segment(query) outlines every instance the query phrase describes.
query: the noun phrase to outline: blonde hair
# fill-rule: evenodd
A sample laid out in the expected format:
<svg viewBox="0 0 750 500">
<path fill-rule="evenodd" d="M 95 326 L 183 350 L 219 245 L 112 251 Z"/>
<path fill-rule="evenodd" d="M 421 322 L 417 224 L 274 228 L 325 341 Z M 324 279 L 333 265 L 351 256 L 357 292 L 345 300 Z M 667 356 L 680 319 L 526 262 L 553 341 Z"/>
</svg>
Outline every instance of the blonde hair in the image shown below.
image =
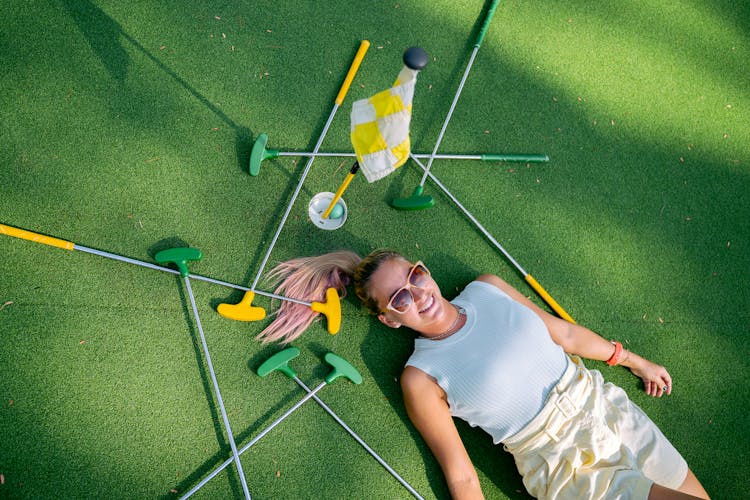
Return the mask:
<svg viewBox="0 0 750 500">
<path fill-rule="evenodd" d="M 266 274 L 266 278 L 275 288 L 276 294 L 309 302 L 325 300 L 325 293 L 328 288 L 334 287 L 341 297 L 345 297 L 347 284 L 353 283 L 356 294 L 374 315 L 380 312 L 376 302 L 369 294 L 368 287 L 370 278 L 382 263 L 393 258 L 404 258 L 399 254 L 390 250 L 376 250 L 363 258 L 351 251 L 343 250 L 317 256 L 297 258 L 280 263 Z M 309 327 L 319 314 L 305 305 L 283 300 L 278 309 L 272 314 L 276 318 L 255 338 L 265 343 L 278 341 L 285 345 L 297 338 Z"/>
</svg>

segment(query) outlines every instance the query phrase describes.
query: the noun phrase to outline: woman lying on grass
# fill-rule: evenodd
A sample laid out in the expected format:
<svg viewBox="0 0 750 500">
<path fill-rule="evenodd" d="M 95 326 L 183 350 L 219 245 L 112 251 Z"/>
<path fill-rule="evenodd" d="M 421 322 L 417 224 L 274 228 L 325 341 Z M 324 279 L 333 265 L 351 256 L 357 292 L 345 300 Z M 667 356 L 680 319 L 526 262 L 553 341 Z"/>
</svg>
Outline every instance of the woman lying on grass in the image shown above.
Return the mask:
<svg viewBox="0 0 750 500">
<path fill-rule="evenodd" d="M 599 371 L 586 369 L 578 356 L 625 366 L 643 381 L 647 395 L 658 397 L 671 393 L 672 381 L 666 369 L 600 337 L 589 329 L 564 321 L 544 311 L 500 278 L 487 274 L 477 277 L 453 301 L 446 300 L 424 264 L 410 262 L 397 253 L 380 250 L 364 258 L 347 251 L 291 260 L 277 266 L 269 276 L 280 283 L 278 293 L 308 300 L 323 300 L 325 288 L 335 287 L 343 294 L 350 280 L 359 298 L 386 325 L 393 328 L 405 326 L 417 333 L 414 350 L 402 374 L 401 381 L 407 412 L 440 464 L 453 498 L 482 498 L 477 475 L 453 422 L 453 415 L 482 428 L 513 455 L 527 491 L 537 498 L 680 498 L 709 497 L 685 461 L 655 425 L 617 386 L 604 382 Z M 285 301 L 274 320 L 260 335 L 261 340 L 291 342 L 311 324 L 315 314 L 306 307 Z"/>
</svg>

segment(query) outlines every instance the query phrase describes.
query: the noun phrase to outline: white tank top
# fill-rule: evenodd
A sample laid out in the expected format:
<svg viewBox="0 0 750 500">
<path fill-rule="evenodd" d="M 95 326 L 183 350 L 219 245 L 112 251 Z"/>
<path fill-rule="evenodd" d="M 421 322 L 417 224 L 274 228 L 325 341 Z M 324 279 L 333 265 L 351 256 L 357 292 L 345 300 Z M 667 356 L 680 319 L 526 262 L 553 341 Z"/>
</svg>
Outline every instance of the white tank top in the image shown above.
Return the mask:
<svg viewBox="0 0 750 500">
<path fill-rule="evenodd" d="M 538 315 L 525 306 L 515 301 L 497 287 L 481 281 L 473 281 L 451 302 L 465 309 L 467 318 L 466 324 L 450 337 L 437 341 L 421 338 L 415 339 L 415 349 L 407 363 L 434 377 L 447 396 L 451 414 L 481 428 L 491 435 L 494 443 L 498 444 L 524 427 L 542 409 L 548 393 L 560 379 L 566 368 L 569 359 L 561 347 L 553 342 L 544 323 Z"/>
</svg>

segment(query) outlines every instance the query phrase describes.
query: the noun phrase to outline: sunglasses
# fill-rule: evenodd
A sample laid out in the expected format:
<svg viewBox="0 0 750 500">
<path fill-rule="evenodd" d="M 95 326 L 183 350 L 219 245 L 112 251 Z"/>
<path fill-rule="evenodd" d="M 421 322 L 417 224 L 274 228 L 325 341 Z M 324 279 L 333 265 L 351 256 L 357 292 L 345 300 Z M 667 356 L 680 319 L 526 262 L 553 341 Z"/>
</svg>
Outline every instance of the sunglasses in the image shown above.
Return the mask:
<svg viewBox="0 0 750 500">
<path fill-rule="evenodd" d="M 414 297 L 410 288 L 416 288 L 423 289 L 428 285 L 430 273 L 421 261 L 417 261 L 411 269 L 408 275 L 405 285 L 397 290 L 390 298 L 385 310 L 390 310 L 402 314 L 407 311 L 414 301 Z"/>
</svg>

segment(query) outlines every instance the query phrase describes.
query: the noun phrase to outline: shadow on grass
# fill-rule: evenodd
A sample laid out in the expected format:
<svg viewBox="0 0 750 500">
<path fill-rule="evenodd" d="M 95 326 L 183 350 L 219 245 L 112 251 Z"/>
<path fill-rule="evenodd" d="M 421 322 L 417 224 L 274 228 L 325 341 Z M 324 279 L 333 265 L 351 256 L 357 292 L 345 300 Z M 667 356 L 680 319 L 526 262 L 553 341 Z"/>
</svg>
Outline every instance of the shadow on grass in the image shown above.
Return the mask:
<svg viewBox="0 0 750 500">
<path fill-rule="evenodd" d="M 550 133 L 547 139 L 561 150 L 567 149 L 573 152 L 568 157 L 561 160 L 559 165 L 572 165 L 579 162 L 592 161 L 595 167 L 600 166 L 595 162 L 610 164 L 601 166 L 601 173 L 594 169 L 565 172 L 570 176 L 570 185 L 560 191 L 560 195 L 549 200 L 566 219 L 570 212 L 566 213 L 566 198 L 583 200 L 575 210 L 588 211 L 604 211 L 602 219 L 613 225 L 620 224 L 626 229 L 632 224 L 632 235 L 637 238 L 668 240 L 668 245 L 677 250 L 694 244 L 696 231 L 679 220 L 686 215 L 701 214 L 705 225 L 710 221 L 725 221 L 729 214 L 747 211 L 747 204 L 737 186 L 746 185 L 747 175 L 725 171 L 718 158 L 700 166 L 704 171 L 684 173 L 673 168 L 668 174 L 687 178 L 700 188 L 677 192 L 675 185 L 666 183 L 666 175 L 656 175 L 652 169 L 637 170 L 633 168 L 635 161 L 618 158 L 623 153 L 642 153 L 644 157 L 665 164 L 675 154 L 668 147 L 648 142 L 646 138 L 621 140 L 612 139 L 598 129 L 585 124 L 584 118 L 580 111 L 570 107 L 553 111 L 537 103 L 549 97 L 550 88 L 529 78 L 515 68 L 492 61 L 485 61 L 486 72 L 499 75 L 509 75 L 521 81 L 517 86 L 528 85 L 532 90 L 523 94 L 532 103 L 527 115 L 533 117 L 533 111 L 540 111 L 540 115 L 564 123 L 565 132 L 558 135 Z M 123 33 L 121 27 L 90 2 L 79 3 L 66 0 L 64 4 L 113 78 L 121 83 L 125 79 L 130 62 L 117 37 L 121 35 L 156 65 L 236 131 L 236 149 L 245 153 L 237 155 L 244 171 L 247 154 L 242 142 L 251 136 L 250 130 L 238 126 L 186 82 L 157 59 L 133 38 Z M 391 371 L 399 372 L 408 354 L 408 343 L 399 338 L 386 348 L 402 354 L 386 358 L 383 365 L 377 350 L 385 350 L 379 337 L 385 328 L 376 325 L 362 343 L 362 357 L 375 374 L 379 374 L 379 384 L 392 402 L 401 400 L 400 392 L 392 389 L 386 378 Z M 468 446 L 473 450 L 477 447 L 479 453 L 471 453 L 477 466 L 488 474 L 492 481 L 510 495 L 518 483 L 517 479 L 504 480 L 502 475 L 495 471 L 498 465 L 493 458 L 500 452 L 494 447 L 486 444 L 488 440 L 480 431 L 460 426 L 460 430 L 467 441 L 472 440 L 477 442 Z M 562 275 L 575 275 L 578 268 L 586 265 L 586 259 L 573 259 L 574 254 L 542 240 L 529 231 L 522 233 L 522 238 L 527 236 L 530 242 L 527 246 L 538 246 L 531 255 L 544 255 L 548 260 L 544 267 L 545 274 L 549 276 L 560 270 Z M 663 221 L 651 222 L 646 213 L 654 208 L 647 205 L 654 202 L 636 191 L 649 187 L 650 193 L 663 191 L 664 200 L 661 213 L 656 205 L 656 212 L 682 225 L 676 229 L 664 230 L 668 225 Z M 630 200 L 614 197 L 607 200 L 590 198 L 589 193 L 613 191 L 626 188 L 631 189 L 638 195 L 632 204 L 641 212 L 622 215 L 615 213 L 618 209 L 627 208 Z M 711 291 L 718 297 L 728 297 L 732 309 L 742 301 L 742 293 L 737 293 L 730 281 L 712 282 Z M 685 255 L 690 258 L 682 265 L 703 271 L 704 254 L 710 247 L 705 236 L 697 241 L 698 251 Z M 425 463 L 429 463 L 429 477 L 442 477 L 428 450 L 421 444 Z M 697 287 L 686 291 L 683 300 L 703 304 L 697 297 L 703 295 L 705 287 Z M 543 118 L 532 119 L 529 124 L 523 124 L 524 129 L 554 129 Z M 727 222 L 715 222 L 712 229 L 717 241 L 725 237 Z M 582 149 L 592 147 L 590 143 L 581 138 L 592 138 L 595 147 L 601 148 L 596 154 L 575 154 L 578 147 Z M 410 430 L 411 428 L 402 406 L 393 402 L 395 410 Z M 747 234 L 747 226 L 740 226 L 733 235 L 741 242 Z M 201 372 L 207 398 L 211 401 L 211 391 L 204 371 Z M 527 193 L 533 190 L 516 179 L 509 179 L 509 183 L 513 183 Z M 716 407 L 721 404 L 722 399 L 709 397 L 705 404 Z M 351 242 L 351 236 L 342 231 L 339 235 L 341 241 Z M 437 479 L 431 479 L 434 491 L 444 487 Z M 570 301 L 582 308 L 584 300 L 573 296 Z M 495 231 L 499 223 L 491 220 L 486 223 L 491 231 Z M 605 302 L 618 303 L 621 297 L 604 297 Z M 447 267 L 453 259 L 446 257 L 446 263 L 436 262 L 439 267 Z M 737 263 L 747 262 L 747 257 L 739 256 Z M 533 214 L 524 218 L 528 223 L 537 215 Z M 259 246 L 254 261 L 258 260 L 262 250 Z M 196 348 L 196 358 L 201 367 L 200 353 Z M 201 470 L 192 474 L 191 479 L 201 476 Z M 519 227 L 508 220 L 511 231 Z M 721 269 L 728 275 L 732 273 L 733 268 Z M 417 443 L 422 439 L 411 429 Z M 221 427 L 215 426 L 216 433 L 221 437 Z M 645 295 L 654 295 L 654 289 L 645 291 Z M 457 70 L 465 65 L 463 61 L 455 66 Z M 361 241 L 358 248 L 366 248 L 367 244 Z M 732 238 L 735 247 L 743 245 Z M 190 317 L 186 307 L 186 319 L 191 324 Z M 500 467 L 507 465 L 505 459 L 501 459 Z M 720 309 L 707 312 L 715 316 Z M 518 246 L 526 245 L 511 245 L 515 254 Z M 472 104 L 464 99 L 460 105 Z M 461 281 L 467 273 L 465 269 L 461 274 Z M 734 196 L 733 188 L 739 192 L 739 196 Z M 250 434 L 249 430 L 242 433 L 244 437 Z M 195 341 L 195 332 L 191 329 L 191 335 Z M 217 453 L 215 462 L 222 460 Z M 449 133 L 454 134 L 456 129 L 450 128 Z M 607 155 L 612 156 L 612 162 L 608 162 Z M 278 206 L 283 207 L 285 202 L 279 201 Z M 460 281 L 453 274 L 450 279 Z M 222 453 L 229 450 L 225 444 Z M 690 315 L 682 321 L 692 320 Z M 716 195 L 724 192 L 725 198 Z M 729 197 L 738 201 L 728 202 Z M 699 217 L 692 223 L 701 222 Z M 403 184 L 408 188 L 414 184 Z M 181 301 L 186 304 L 184 294 Z M 237 492 L 236 483 L 232 491 Z M 287 197 L 292 190 L 286 190 Z M 269 227 L 276 225 L 270 221 Z M 203 467 L 207 472 L 210 466 Z M 555 215 L 551 209 L 548 214 Z M 474 210 L 475 203 L 470 208 Z"/>
<path fill-rule="evenodd" d="M 289 410 L 306 396 L 304 390 L 295 383 L 290 381 L 291 390 L 256 420 L 256 423 L 235 435 L 238 450 L 242 450 L 263 432 L 274 432 L 268 428 L 273 425 L 283 426 L 283 421 L 293 416 L 294 412 L 277 417 L 272 422 L 271 418 L 279 413 L 284 409 Z M 232 456 L 230 446 L 225 443 L 220 451 L 206 459 L 204 463 L 173 488 L 181 495 L 197 485 L 200 481 L 227 461 Z M 248 368 L 255 373 L 260 365 L 274 354 L 283 349 L 277 346 L 269 346 L 248 360 Z M 322 361 L 327 348 L 319 345 L 312 345 L 312 350 L 321 360 L 321 364 L 314 370 L 312 376 L 307 378 L 323 379 L 328 373 Z M 239 498 L 242 493 L 234 474 L 230 474 L 231 484 L 235 497 Z M 212 405 L 214 423 L 218 418 L 215 409 Z M 174 498 L 174 495 L 162 495 L 163 500 Z M 313 404 L 310 398 L 302 404 Z M 253 452 L 251 446 L 244 452 Z M 205 382 L 205 370 L 201 371 Z M 217 431 L 221 436 L 221 429 L 217 427 Z M 233 463 L 224 468 L 231 468 Z M 312 391 L 315 387 L 308 386 Z"/>
<path fill-rule="evenodd" d="M 218 409 L 218 395 L 215 391 L 213 386 L 209 382 L 209 375 L 206 371 L 206 365 L 204 363 L 205 354 L 200 346 L 202 346 L 202 341 L 198 336 L 196 331 L 198 318 L 193 318 L 192 309 L 189 305 L 189 298 L 186 294 L 187 289 L 181 278 L 176 277 L 175 280 L 179 288 L 180 297 L 186 322 L 190 333 L 190 337 L 194 348 L 194 352 L 203 387 L 211 413 L 212 420 L 217 440 L 221 448 L 220 454 L 225 454 L 232 455 L 230 444 L 225 440 L 229 437 L 224 435 L 224 427 L 219 423 L 223 421 Z M 243 493 L 237 477 L 233 474 L 229 474 L 229 483 L 235 497 L 239 497 Z"/>
<path fill-rule="evenodd" d="M 235 133 L 235 150 L 240 170 L 247 171 L 250 154 L 249 147 L 253 135 L 249 128 L 236 123 L 188 82 L 168 67 L 103 11 L 89 0 L 59 0 L 76 24 L 78 28 L 111 76 L 122 86 L 126 83 L 130 59 L 120 42 L 120 36 L 126 40 L 157 67 L 181 86 L 192 96 L 232 129 Z"/>
</svg>

